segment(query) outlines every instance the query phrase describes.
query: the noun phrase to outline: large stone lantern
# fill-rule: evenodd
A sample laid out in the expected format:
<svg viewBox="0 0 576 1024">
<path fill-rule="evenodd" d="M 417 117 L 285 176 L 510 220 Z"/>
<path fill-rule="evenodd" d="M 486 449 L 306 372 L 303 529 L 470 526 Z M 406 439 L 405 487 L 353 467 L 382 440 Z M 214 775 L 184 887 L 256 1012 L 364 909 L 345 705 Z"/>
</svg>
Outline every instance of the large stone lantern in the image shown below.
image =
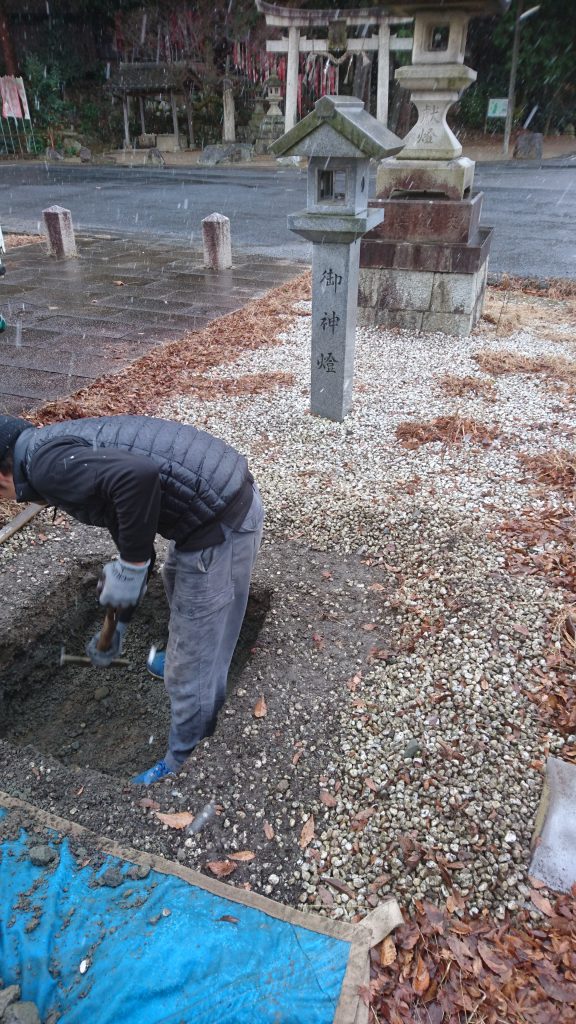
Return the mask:
<svg viewBox="0 0 576 1024">
<path fill-rule="evenodd" d="M 264 86 L 267 101 L 269 105 L 267 112 L 260 120 L 255 146 L 255 152 L 259 155 L 266 153 L 271 143 L 283 135 L 284 131 L 284 117 L 281 111 L 280 105 L 282 98 L 281 82 L 278 76 L 274 74 L 269 74 Z"/>
<path fill-rule="evenodd" d="M 269 104 L 268 115 L 281 115 L 280 103 L 282 98 L 281 83 L 279 77 L 274 74 L 270 74 L 266 81 L 266 94 Z"/>
<path fill-rule="evenodd" d="M 463 157 L 460 143 L 446 122 L 447 111 L 476 78 L 476 72 L 463 64 L 469 18 L 505 12 L 511 0 L 401 0 L 393 5 L 394 13 L 414 15 L 413 64 L 396 70 L 396 79 L 409 91 L 418 112 L 418 120 L 403 141 L 402 152 L 379 163 L 375 204 L 386 210 L 384 222 L 362 242 L 359 304 L 366 309 L 366 318 L 390 326 L 468 334 L 481 314 L 492 230 L 479 228 L 482 194 L 473 196 L 474 161 Z"/>
<path fill-rule="evenodd" d="M 382 210 L 368 208 L 368 181 L 370 161 L 401 150 L 401 140 L 365 111 L 362 101 L 354 97 L 325 96 L 316 102 L 314 110 L 270 147 L 275 156 L 308 156 L 307 209 L 288 216 L 290 229 L 313 242 L 311 412 L 341 422 L 350 406 L 352 393 L 356 321 L 360 238 L 368 230 L 382 221 Z"/>
</svg>

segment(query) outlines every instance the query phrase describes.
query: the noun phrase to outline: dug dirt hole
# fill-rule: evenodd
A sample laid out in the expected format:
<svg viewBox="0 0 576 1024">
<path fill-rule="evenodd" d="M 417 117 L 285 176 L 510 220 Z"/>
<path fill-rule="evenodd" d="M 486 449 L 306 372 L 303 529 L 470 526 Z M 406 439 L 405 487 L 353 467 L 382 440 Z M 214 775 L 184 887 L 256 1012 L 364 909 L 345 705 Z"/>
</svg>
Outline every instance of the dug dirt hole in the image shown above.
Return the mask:
<svg viewBox="0 0 576 1024">
<path fill-rule="evenodd" d="M 63 644 L 67 654 L 83 655 L 86 642 L 102 627 L 103 610 L 96 602 L 94 586 L 96 573 L 86 586 L 86 579 L 68 582 L 65 595 L 58 594 L 38 613 L 39 633 L 23 647 L 16 647 L 10 660 L 0 671 L 0 737 L 18 748 L 30 746 L 42 753 L 50 754 L 64 764 L 90 768 L 107 774 L 127 777 L 164 755 L 169 725 L 169 702 L 162 682 L 149 674 L 145 666 L 151 644 L 162 644 L 167 636 L 168 610 L 161 581 L 157 575 L 151 580 L 147 594 L 127 632 L 124 655 L 128 665 L 98 669 L 89 665 L 59 663 Z M 253 590 L 229 674 L 229 690 L 237 685 L 265 619 L 270 603 L 269 592 Z"/>
</svg>

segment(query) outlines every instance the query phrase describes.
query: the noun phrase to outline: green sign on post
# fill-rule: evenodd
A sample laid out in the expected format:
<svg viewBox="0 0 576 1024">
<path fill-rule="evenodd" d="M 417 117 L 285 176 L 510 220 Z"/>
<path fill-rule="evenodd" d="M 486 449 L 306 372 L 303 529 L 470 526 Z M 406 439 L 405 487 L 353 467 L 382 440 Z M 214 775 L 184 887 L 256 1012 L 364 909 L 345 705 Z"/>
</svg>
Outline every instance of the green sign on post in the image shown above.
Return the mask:
<svg viewBox="0 0 576 1024">
<path fill-rule="evenodd" d="M 487 118 L 506 118 L 508 105 L 508 98 L 490 98 L 488 102 Z"/>
</svg>

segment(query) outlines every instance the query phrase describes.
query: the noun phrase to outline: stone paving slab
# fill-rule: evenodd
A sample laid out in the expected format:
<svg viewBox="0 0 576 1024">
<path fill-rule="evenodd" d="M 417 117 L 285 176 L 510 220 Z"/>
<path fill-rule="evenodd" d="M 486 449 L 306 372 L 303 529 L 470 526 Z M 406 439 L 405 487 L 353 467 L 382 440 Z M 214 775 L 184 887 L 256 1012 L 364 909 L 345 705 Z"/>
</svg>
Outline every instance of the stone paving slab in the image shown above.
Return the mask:
<svg viewBox="0 0 576 1024">
<path fill-rule="evenodd" d="M 2 366 L 1 402 L 6 394 L 10 397 L 17 395 L 30 399 L 29 407 L 39 404 L 44 400 L 53 400 L 61 396 L 68 395 L 92 382 L 91 378 L 73 374 L 64 374 L 50 370 L 41 370 Z"/>
<path fill-rule="evenodd" d="M 567 892 L 576 881 L 576 766 L 559 758 L 550 756 L 547 760 L 544 788 L 538 813 L 535 834 L 534 849 L 529 873 L 544 882 L 553 890 Z"/>
<path fill-rule="evenodd" d="M 45 371 L 54 374 L 55 354 L 51 349 L 42 348 L 35 351 L 32 347 L 25 349 L 12 349 L 10 356 L 12 364 L 9 372 L 12 373 L 16 370 L 32 370 Z M 94 357 L 90 354 L 59 351 L 57 361 L 59 372 L 68 376 L 76 376 L 80 365 L 83 377 L 97 379 L 102 373 L 102 364 L 101 357 Z M 109 359 L 111 372 L 125 364 L 125 356 L 110 355 Z"/>
<path fill-rule="evenodd" d="M 59 262 L 49 256 L 44 243 L 25 245 L 5 253 L 6 275 L 0 282 L 0 310 L 9 326 L 0 336 L 0 413 L 21 414 L 45 401 L 67 396 L 102 375 L 117 372 L 155 346 L 173 340 L 239 308 L 303 272 L 304 264 L 235 252 L 233 268 L 219 274 L 203 266 L 203 252 L 181 244 L 100 236 L 77 236 L 78 258 Z"/>
<path fill-rule="evenodd" d="M 40 359 L 50 358 L 59 360 L 73 355 L 84 359 L 86 355 L 94 355 L 84 334 L 67 334 L 64 339 L 58 332 L 51 331 L 39 326 L 29 326 L 18 333 L 14 327 L 9 327 L 0 337 L 0 365 L 3 358 L 10 365 L 17 365 L 19 354 L 31 359 L 31 353 L 37 353 Z M 117 358 L 130 361 L 137 357 L 133 353 L 142 353 L 155 347 L 158 341 L 132 335 L 120 339 L 116 338 L 99 339 L 96 359 L 109 361 Z"/>
</svg>

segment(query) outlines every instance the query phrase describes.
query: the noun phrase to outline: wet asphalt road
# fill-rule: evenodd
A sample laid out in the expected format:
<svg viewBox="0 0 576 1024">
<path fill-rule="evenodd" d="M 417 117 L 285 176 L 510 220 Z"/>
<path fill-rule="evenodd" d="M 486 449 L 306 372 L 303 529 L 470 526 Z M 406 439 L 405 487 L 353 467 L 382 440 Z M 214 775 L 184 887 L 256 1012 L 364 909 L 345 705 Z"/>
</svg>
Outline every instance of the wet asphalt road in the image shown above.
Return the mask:
<svg viewBox="0 0 576 1024">
<path fill-rule="evenodd" d="M 0 166 L 1 205 L 0 223 L 4 231 L 37 231 L 41 224 L 41 210 L 56 203 L 70 209 L 77 231 L 156 237 L 159 241 L 172 238 L 201 247 L 201 220 L 216 211 L 231 219 L 233 247 L 239 250 L 288 259 L 310 261 L 311 246 L 287 230 L 286 214 L 304 208 L 306 201 L 306 173 L 290 167 L 273 170 L 228 167 L 220 168 L 154 169 L 104 166 L 84 167 L 65 165 L 16 163 Z M 484 191 L 482 224 L 495 226 L 490 261 L 491 272 L 540 277 L 576 277 L 576 240 L 572 226 L 576 221 L 576 157 L 536 165 L 526 164 L 476 164 L 475 191 Z"/>
</svg>

